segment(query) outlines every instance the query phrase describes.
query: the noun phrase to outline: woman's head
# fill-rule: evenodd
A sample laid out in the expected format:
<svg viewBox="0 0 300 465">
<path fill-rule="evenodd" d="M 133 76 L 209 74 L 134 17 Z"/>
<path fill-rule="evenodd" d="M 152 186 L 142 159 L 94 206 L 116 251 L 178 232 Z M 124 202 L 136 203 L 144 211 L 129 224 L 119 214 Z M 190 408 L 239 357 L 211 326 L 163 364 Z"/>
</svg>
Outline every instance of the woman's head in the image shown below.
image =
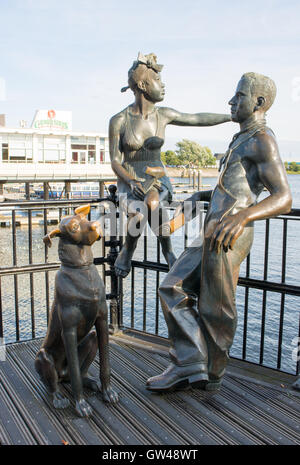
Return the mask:
<svg viewBox="0 0 300 465">
<path fill-rule="evenodd" d="M 162 101 L 164 97 L 164 85 L 161 81 L 160 72 L 164 66 L 156 63 L 157 56 L 152 53 L 147 55 L 143 55 L 139 52 L 138 58 L 131 67 L 128 72 L 128 86 L 121 89 L 121 92 L 125 92 L 129 88 L 135 93 L 143 93 L 147 99 L 155 102 Z"/>
</svg>

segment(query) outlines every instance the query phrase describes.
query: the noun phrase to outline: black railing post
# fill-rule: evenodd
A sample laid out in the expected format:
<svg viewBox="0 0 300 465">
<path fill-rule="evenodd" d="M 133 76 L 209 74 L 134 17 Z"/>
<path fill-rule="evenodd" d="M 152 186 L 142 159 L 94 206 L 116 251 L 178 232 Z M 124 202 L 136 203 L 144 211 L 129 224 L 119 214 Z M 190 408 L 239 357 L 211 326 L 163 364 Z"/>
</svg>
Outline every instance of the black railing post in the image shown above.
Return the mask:
<svg viewBox="0 0 300 465">
<path fill-rule="evenodd" d="M 114 334 L 120 331 L 122 325 L 121 300 L 121 288 L 119 280 L 120 278 L 116 275 L 114 265 L 118 255 L 118 249 L 120 242 L 117 238 L 117 231 L 113 231 L 113 234 L 110 235 L 110 240 L 105 242 L 105 246 L 111 247 L 107 256 L 107 262 L 110 268 L 105 274 L 111 278 L 111 292 L 106 296 L 110 301 L 110 326 Z M 108 189 L 110 194 L 108 200 L 113 203 L 116 208 L 118 205 L 118 201 L 116 193 L 117 187 L 114 185 L 110 185 Z M 116 229 L 116 220 L 114 226 L 113 224 L 113 229 Z M 111 216 L 111 227 L 113 219 Z M 115 214 L 111 211 L 111 215 Z M 116 215 L 117 213 L 115 209 Z"/>
</svg>

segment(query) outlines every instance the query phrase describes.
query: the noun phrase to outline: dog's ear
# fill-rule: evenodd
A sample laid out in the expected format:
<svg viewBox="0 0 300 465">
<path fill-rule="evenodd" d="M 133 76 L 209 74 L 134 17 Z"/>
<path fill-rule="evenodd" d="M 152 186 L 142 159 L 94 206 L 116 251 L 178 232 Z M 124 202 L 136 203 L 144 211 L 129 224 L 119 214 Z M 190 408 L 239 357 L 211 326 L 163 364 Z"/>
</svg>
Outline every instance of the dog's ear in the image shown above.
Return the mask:
<svg viewBox="0 0 300 465">
<path fill-rule="evenodd" d="M 90 210 L 90 204 L 86 205 L 79 207 L 75 209 L 75 213 L 76 215 L 80 214 L 82 216 L 87 216 L 89 214 Z"/>
<path fill-rule="evenodd" d="M 52 238 L 61 234 L 61 233 L 60 229 L 55 229 L 43 237 L 43 242 L 49 247 L 51 247 L 52 243 Z"/>
</svg>

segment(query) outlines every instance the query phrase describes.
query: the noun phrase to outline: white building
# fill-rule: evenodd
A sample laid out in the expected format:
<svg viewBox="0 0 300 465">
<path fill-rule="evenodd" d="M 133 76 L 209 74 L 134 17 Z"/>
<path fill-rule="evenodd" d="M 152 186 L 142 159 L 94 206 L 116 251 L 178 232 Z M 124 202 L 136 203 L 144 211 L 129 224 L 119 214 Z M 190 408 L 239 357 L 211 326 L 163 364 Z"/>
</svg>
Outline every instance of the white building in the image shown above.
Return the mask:
<svg viewBox="0 0 300 465">
<path fill-rule="evenodd" d="M 94 180 L 114 178 L 115 176 L 111 169 L 109 154 L 108 139 L 107 134 L 91 132 L 72 131 L 72 113 L 68 111 L 37 110 L 30 128 L 26 128 L 26 123 L 21 120 L 19 128 L 8 128 L 0 125 L 0 182 L 63 180 Z"/>
</svg>

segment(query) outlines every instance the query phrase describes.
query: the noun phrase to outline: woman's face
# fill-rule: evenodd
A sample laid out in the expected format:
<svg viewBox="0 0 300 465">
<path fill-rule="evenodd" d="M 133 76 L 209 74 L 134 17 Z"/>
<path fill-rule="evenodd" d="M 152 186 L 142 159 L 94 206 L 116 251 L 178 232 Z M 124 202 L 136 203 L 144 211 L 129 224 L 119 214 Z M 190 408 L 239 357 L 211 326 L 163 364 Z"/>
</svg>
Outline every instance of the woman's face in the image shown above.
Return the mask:
<svg viewBox="0 0 300 465">
<path fill-rule="evenodd" d="M 158 73 L 151 69 L 148 69 L 147 75 L 145 77 L 143 81 L 144 85 L 144 89 L 143 90 L 146 98 L 154 103 L 162 101 L 164 99 L 165 91 L 165 85 L 162 83 L 160 73 Z"/>
</svg>

